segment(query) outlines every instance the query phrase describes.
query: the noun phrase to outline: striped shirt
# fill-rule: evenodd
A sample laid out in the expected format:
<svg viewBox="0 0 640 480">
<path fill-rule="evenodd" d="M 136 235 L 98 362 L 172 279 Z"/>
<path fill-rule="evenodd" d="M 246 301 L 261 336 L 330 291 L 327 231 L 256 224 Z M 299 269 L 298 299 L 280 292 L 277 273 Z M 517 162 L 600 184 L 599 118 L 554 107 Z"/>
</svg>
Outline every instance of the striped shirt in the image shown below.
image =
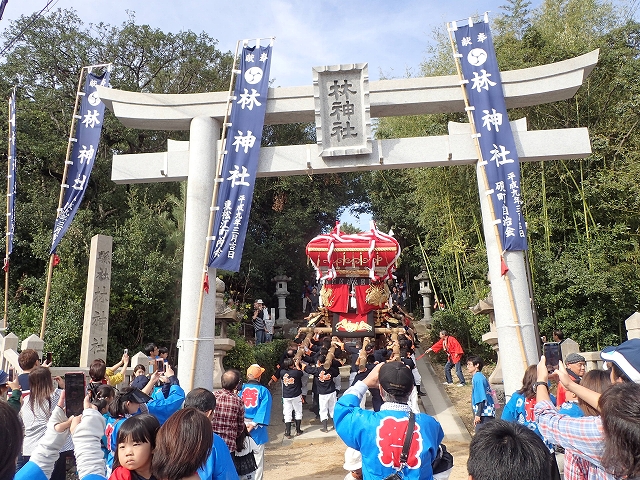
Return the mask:
<svg viewBox="0 0 640 480">
<path fill-rule="evenodd" d="M 56 407 L 63 390 L 56 388 L 52 393 L 49 400 L 42 405 L 34 405 L 33 411 L 31 407 L 31 396 L 27 395 L 21 408 L 19 415 L 23 425 L 25 434 L 22 451 L 22 455 L 27 456 L 31 456 L 33 452 L 40 442 L 46 431 L 47 423 L 53 411 Z M 70 435 L 60 451 L 73 450 L 73 443 Z"/>
<path fill-rule="evenodd" d="M 540 432 L 547 442 L 561 446 L 570 451 L 570 456 L 575 456 L 583 459 L 590 463 L 587 477 L 584 476 L 585 462 L 570 461 L 569 469 L 565 469 L 565 480 L 577 480 L 586 478 L 590 480 L 615 480 L 614 476 L 607 473 L 603 468 L 601 464 L 604 447 L 604 435 L 601 418 L 592 416 L 579 418 L 574 418 L 558 413 L 553 404 L 548 401 L 541 401 L 536 404 L 534 411 Z"/>
<path fill-rule="evenodd" d="M 264 313 L 262 307 L 258 312 L 256 317 L 252 319 L 254 328 L 254 330 L 265 330 L 265 322 L 263 318 L 264 317 Z"/>
</svg>

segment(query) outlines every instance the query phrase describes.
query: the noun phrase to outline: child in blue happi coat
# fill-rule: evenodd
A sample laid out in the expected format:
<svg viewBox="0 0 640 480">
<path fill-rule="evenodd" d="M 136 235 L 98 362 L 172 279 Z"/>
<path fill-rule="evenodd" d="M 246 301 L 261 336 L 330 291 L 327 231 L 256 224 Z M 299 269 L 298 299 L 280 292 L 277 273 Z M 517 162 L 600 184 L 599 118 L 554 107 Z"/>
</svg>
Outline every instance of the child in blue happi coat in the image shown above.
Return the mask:
<svg viewBox="0 0 640 480">
<path fill-rule="evenodd" d="M 496 410 L 491 392 L 491 388 L 487 379 L 481 372 L 484 365 L 483 360 L 478 356 L 468 356 L 467 365 L 467 370 L 472 376 L 472 407 L 474 415 L 474 423 L 476 431 L 482 424 L 495 419 Z"/>
</svg>

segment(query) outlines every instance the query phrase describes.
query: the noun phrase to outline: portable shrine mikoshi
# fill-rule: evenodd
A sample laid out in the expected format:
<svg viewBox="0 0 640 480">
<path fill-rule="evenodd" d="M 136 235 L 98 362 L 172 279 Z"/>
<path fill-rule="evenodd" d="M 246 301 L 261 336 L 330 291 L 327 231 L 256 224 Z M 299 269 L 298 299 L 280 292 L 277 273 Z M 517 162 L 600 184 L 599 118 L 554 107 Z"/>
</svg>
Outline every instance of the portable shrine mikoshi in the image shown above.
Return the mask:
<svg viewBox="0 0 640 480">
<path fill-rule="evenodd" d="M 400 321 L 386 305 L 390 295 L 387 279 L 392 279 L 400 253 L 400 246 L 392 234 L 385 234 L 376 229 L 375 223 L 371 222 L 371 231 L 354 234 L 345 234 L 341 232 L 339 223 L 330 233 L 320 235 L 311 240 L 306 247 L 306 252 L 316 271 L 317 277 L 323 284 L 320 294 L 322 307 L 308 317 L 309 323 L 307 328 L 300 328 L 299 333 L 306 333 L 305 343 L 308 343 L 314 333 L 328 333 L 343 338 L 363 337 L 363 346 L 360 356 L 366 359 L 365 347 L 369 339 L 381 335 L 390 335 L 393 345 L 394 357 L 399 357 L 398 333 L 406 333 Z M 360 362 L 363 369 L 364 362 Z"/>
</svg>

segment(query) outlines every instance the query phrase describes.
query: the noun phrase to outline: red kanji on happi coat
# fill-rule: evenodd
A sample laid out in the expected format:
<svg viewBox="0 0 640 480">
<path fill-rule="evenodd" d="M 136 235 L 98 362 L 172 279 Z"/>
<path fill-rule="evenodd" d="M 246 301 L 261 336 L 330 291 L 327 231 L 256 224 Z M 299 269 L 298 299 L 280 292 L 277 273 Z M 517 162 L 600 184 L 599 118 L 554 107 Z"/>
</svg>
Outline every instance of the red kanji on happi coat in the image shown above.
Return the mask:
<svg viewBox="0 0 640 480">
<path fill-rule="evenodd" d="M 402 451 L 409 420 L 406 418 L 384 417 L 377 429 L 377 445 L 379 449 L 378 457 L 380 461 L 384 466 L 398 468 L 400 467 L 400 458 Z M 417 422 L 414 427 L 414 431 L 407 460 L 407 466 L 413 469 L 420 468 L 423 439 L 420 431 L 420 427 Z"/>
<path fill-rule="evenodd" d="M 256 407 L 259 394 L 258 390 L 254 388 L 245 388 L 242 393 L 242 399 L 246 408 Z"/>
</svg>

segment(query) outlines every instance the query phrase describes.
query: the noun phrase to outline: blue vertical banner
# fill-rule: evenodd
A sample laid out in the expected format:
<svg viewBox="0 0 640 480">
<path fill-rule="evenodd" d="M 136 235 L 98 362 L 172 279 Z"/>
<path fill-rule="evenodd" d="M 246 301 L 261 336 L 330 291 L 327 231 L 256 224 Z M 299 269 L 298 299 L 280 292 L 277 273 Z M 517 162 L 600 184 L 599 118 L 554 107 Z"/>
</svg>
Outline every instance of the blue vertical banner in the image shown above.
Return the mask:
<svg viewBox="0 0 640 480">
<path fill-rule="evenodd" d="M 9 267 L 9 257 L 12 252 L 15 229 L 15 213 L 16 181 L 17 168 L 16 147 L 16 89 L 14 88 L 9 101 L 9 114 L 8 155 L 8 170 L 7 193 L 7 225 L 6 240 L 7 244 L 6 251 L 6 256 L 4 260 L 4 268 L 6 272 Z"/>
<path fill-rule="evenodd" d="M 509 122 L 496 55 L 488 22 L 473 23 L 470 19 L 466 26 L 453 26 L 457 50 L 466 84 L 465 86 L 475 125 L 482 156 L 482 161 L 489 185 L 489 192 L 500 234 L 502 250 L 527 250 L 526 229 L 522 208 L 520 173 L 520 165 L 515 143 Z"/>
<path fill-rule="evenodd" d="M 259 159 L 259 152 L 266 110 L 272 47 L 243 47 L 240 60 L 240 67 L 235 87 L 230 119 L 231 125 L 227 131 L 226 144 L 226 153 L 223 159 L 222 171 L 218 193 L 208 266 L 235 272 L 239 271 L 249 218 Z"/>
<path fill-rule="evenodd" d="M 68 229 L 83 198 L 87 187 L 98 149 L 101 132 L 104 120 L 105 105 L 98 96 L 96 86 L 109 86 L 110 67 L 101 75 L 96 75 L 90 72 L 87 75 L 80 109 L 77 118 L 75 137 L 70 140 L 74 143 L 70 157 L 67 161 L 67 174 L 63 186 L 64 190 L 63 201 L 54 225 L 52 245 L 50 250 L 50 254 L 54 253 L 61 239 Z"/>
</svg>

